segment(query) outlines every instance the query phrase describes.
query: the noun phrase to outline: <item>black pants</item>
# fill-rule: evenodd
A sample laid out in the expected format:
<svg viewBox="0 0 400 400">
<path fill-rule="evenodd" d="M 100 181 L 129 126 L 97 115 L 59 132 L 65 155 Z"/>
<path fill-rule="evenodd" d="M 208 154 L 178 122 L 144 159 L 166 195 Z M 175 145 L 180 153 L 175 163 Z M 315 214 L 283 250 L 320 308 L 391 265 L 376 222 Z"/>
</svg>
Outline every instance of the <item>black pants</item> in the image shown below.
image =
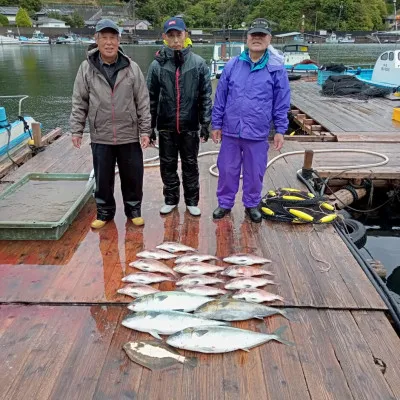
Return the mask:
<svg viewBox="0 0 400 400">
<path fill-rule="evenodd" d="M 95 197 L 97 208 L 97 219 L 105 221 L 113 219 L 116 211 L 116 206 L 114 196 L 115 168 L 116 162 L 119 170 L 125 215 L 129 218 L 141 217 L 141 205 L 143 194 L 143 155 L 141 147 L 139 143 L 132 143 L 120 145 L 110 145 L 91 143 L 96 186 Z"/>
<path fill-rule="evenodd" d="M 170 205 L 174 205 L 179 203 L 180 191 L 180 180 L 177 172 L 178 166 L 178 153 L 180 156 L 181 160 L 184 195 L 186 205 L 191 206 L 197 206 L 199 199 L 199 172 L 197 159 L 199 150 L 199 135 L 197 131 L 190 132 L 159 131 L 159 137 L 160 170 L 162 179 L 164 185 L 163 192 L 165 199 L 165 204 Z"/>
</svg>

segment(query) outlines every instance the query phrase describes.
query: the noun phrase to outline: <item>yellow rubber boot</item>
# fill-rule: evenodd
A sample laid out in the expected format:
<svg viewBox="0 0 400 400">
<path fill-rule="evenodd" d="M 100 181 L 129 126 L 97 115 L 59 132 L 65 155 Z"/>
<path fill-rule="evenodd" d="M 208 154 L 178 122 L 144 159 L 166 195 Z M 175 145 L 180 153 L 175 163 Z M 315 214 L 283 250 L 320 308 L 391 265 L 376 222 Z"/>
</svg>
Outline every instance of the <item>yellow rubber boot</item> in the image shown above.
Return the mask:
<svg viewBox="0 0 400 400">
<path fill-rule="evenodd" d="M 144 224 L 145 223 L 143 218 L 141 217 L 137 217 L 132 219 L 132 223 L 137 226 L 143 226 Z"/>
<path fill-rule="evenodd" d="M 104 227 L 107 222 L 108 221 L 104 221 L 102 220 L 97 219 L 95 220 L 91 223 L 91 227 L 94 229 L 98 229 Z"/>
</svg>

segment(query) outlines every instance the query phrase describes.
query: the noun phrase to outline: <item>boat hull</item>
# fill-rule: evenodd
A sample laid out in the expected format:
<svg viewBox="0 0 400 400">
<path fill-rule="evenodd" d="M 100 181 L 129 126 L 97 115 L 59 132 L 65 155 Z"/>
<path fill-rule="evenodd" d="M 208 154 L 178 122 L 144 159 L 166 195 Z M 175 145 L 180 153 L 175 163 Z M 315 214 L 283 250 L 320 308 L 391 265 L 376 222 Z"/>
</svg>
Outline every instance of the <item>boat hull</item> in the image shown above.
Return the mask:
<svg viewBox="0 0 400 400">
<path fill-rule="evenodd" d="M 26 121 L 29 127 L 29 131 L 24 131 L 24 125 L 22 121 L 16 121 L 11 124 L 11 135 L 9 141 L 7 130 L 4 128 L 0 129 L 0 156 L 6 154 L 8 150 L 10 150 L 13 148 L 26 141 L 30 138 L 31 128 L 31 124 L 36 121 L 30 117 L 25 117 L 25 121 Z"/>
</svg>

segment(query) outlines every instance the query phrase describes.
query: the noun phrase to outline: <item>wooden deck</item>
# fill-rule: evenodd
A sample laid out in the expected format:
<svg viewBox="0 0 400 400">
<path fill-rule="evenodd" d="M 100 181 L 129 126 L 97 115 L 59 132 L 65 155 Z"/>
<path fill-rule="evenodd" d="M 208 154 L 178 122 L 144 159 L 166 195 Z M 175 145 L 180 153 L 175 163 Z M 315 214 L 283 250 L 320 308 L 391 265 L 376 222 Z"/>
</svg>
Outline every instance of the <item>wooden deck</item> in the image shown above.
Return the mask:
<svg viewBox="0 0 400 400">
<path fill-rule="evenodd" d="M 161 217 L 157 211 L 162 204 L 162 188 L 158 168 L 146 169 L 145 176 L 143 214 L 147 225 L 135 228 L 123 215 L 120 191 L 116 190 L 118 209 L 115 220 L 96 232 L 88 227 L 95 215 L 95 205 L 92 198 L 60 241 L 0 242 L 0 382 L 0 399 L 158 399 L 162 400 L 277 399 L 400 399 L 400 341 L 385 315 L 386 307 L 332 226 L 294 226 L 263 221 L 259 226 L 245 218 L 240 195 L 230 217 L 214 222 L 211 215 L 216 203 L 215 194 L 217 179 L 208 174 L 208 168 L 215 160 L 215 156 L 200 157 L 202 218 L 191 217 L 182 205 L 169 216 Z M 272 342 L 246 352 L 217 355 L 186 353 L 199 358 L 199 366 L 193 370 L 181 366 L 162 372 L 151 372 L 131 362 L 122 350 L 122 345 L 129 340 L 148 338 L 148 335 L 132 331 L 119 324 L 127 312 L 126 305 L 131 299 L 115 293 L 122 286 L 121 278 L 133 270 L 128 265 L 143 248 L 149 249 L 165 240 L 180 241 L 201 251 L 222 257 L 238 251 L 252 252 L 272 259 L 271 268 L 279 285 L 267 288 L 283 296 L 293 319 L 289 323 L 281 317 L 271 317 L 262 322 L 253 320 L 234 324 L 241 327 L 269 333 L 283 324 L 288 326 L 285 337 L 297 344 L 294 348 Z M 12 182 L 29 172 L 89 172 L 92 167 L 90 151 L 87 140 L 79 151 L 72 148 L 69 135 L 65 135 L 5 179 Z M 301 187 L 294 172 L 302 166 L 302 155 L 282 158 L 269 168 L 265 181 L 265 190 L 281 186 Z M 400 168 L 399 148 L 393 147 L 381 151 L 391 151 L 391 167 Z M 285 145 L 284 152 L 308 148 L 310 144 L 290 142 Z M 324 155 L 315 162 L 338 161 L 338 157 Z M 355 160 L 354 155 L 344 155 L 339 158 L 345 164 Z M 313 144 L 312 146 L 341 147 L 339 143 Z M 174 284 L 162 283 L 159 288 L 170 291 Z M 362 145 L 378 151 L 374 143 Z M 209 142 L 202 150 L 215 149 Z M 153 150 L 145 154 L 151 157 Z"/>
<path fill-rule="evenodd" d="M 296 81 L 291 83 L 291 102 L 293 106 L 302 111 L 325 128 L 332 134 L 338 137 L 338 141 L 345 140 L 350 136 L 354 140 L 356 139 L 377 141 L 378 136 L 380 141 L 384 140 L 399 141 L 400 123 L 392 120 L 393 107 L 400 107 L 400 101 L 392 101 L 388 99 L 380 98 L 373 98 L 366 100 L 361 100 L 344 97 L 325 97 L 320 94 L 321 87 L 314 82 Z"/>
</svg>

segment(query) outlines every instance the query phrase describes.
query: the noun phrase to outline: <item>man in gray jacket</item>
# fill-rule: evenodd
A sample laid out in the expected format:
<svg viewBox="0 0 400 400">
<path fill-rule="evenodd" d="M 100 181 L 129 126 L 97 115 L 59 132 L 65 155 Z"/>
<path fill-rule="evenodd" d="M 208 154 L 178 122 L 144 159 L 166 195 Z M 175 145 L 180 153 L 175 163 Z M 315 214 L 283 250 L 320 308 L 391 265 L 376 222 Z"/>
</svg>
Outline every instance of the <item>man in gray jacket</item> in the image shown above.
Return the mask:
<svg viewBox="0 0 400 400">
<path fill-rule="evenodd" d="M 91 224 L 91 228 L 100 228 L 114 218 L 116 207 L 114 195 L 115 166 L 118 165 L 125 212 L 126 216 L 136 225 L 143 225 L 144 221 L 141 215 L 141 210 L 143 179 L 143 159 L 142 148 L 147 148 L 150 142 L 151 123 L 149 96 L 144 77 L 138 65 L 127 57 L 119 47 L 120 39 L 118 26 L 112 20 L 102 19 L 96 26 L 96 39 L 97 47 L 89 51 L 87 60 L 83 61 L 76 76 L 73 92 L 70 122 L 73 146 L 80 148 L 86 117 L 89 121 L 89 125 L 96 186 L 95 196 L 97 207 L 97 218 Z"/>
</svg>

